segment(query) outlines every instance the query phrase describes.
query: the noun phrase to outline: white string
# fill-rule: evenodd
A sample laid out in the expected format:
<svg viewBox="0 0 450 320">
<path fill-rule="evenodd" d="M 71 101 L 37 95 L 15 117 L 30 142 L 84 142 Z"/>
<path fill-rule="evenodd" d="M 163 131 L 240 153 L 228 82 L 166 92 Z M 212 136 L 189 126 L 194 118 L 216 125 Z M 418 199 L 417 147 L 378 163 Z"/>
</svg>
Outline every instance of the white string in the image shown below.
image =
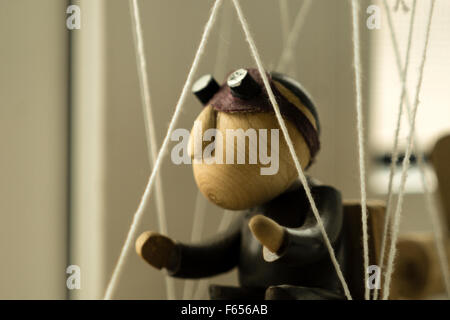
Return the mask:
<svg viewBox="0 0 450 320">
<path fill-rule="evenodd" d="M 289 26 L 288 5 L 286 0 L 279 0 L 280 12 L 280 16 L 282 33 L 283 43 L 284 48 L 282 52 L 286 50 L 287 45 L 289 36 L 293 31 L 289 31 Z M 194 299 L 199 299 L 203 297 L 205 292 L 207 288 L 208 282 L 207 280 L 200 280 L 198 288 L 194 296 Z M 218 233 L 222 228 L 222 226 L 227 225 L 229 218 L 226 210 L 225 209 L 221 220 L 219 224 Z M 298 35 L 300 31 L 296 29 L 294 32 L 295 34 L 294 40 L 291 44 L 292 47 L 295 47 L 296 42 L 298 39 Z M 303 11 L 303 5 L 299 11 L 298 17 L 304 17 L 299 14 Z M 288 66 L 293 64 L 293 60 L 288 61 Z M 301 22 L 304 20 L 301 18 L 297 18 L 297 21 Z M 219 67 L 224 64 L 219 64 L 218 65 L 216 61 L 216 67 Z M 219 53 L 224 52 L 224 50 L 219 50 Z M 232 23 L 228 23 L 227 25 L 232 26 Z M 225 11 L 229 14 L 229 9 Z M 216 72 L 214 74 L 222 74 Z M 222 21 L 228 20 L 227 18 Z M 232 19 L 232 16 L 228 18 Z M 227 31 L 227 35 L 229 34 Z"/>
<path fill-rule="evenodd" d="M 334 250 L 326 233 L 326 231 L 312 195 L 306 178 L 304 174 L 291 139 L 284 121 L 281 115 L 278 104 L 271 88 L 266 74 L 252 36 L 249 30 L 248 24 L 243 14 L 238 0 L 233 0 L 234 5 L 248 43 L 249 43 L 250 50 L 261 76 L 270 101 L 274 109 L 278 121 L 284 136 L 301 181 L 305 190 L 305 192 L 310 203 L 312 210 L 324 239 L 325 244 L 329 252 L 333 264 L 346 296 L 349 300 L 352 299 L 346 282 L 338 262 L 336 258 Z"/>
<path fill-rule="evenodd" d="M 402 85 L 401 90 L 398 109 L 398 113 L 394 138 L 393 152 L 392 153 L 389 178 L 388 187 L 388 197 L 386 205 L 386 212 L 382 236 L 380 255 L 380 267 L 384 268 L 384 261 L 386 246 L 386 242 L 391 230 L 390 226 L 393 206 L 393 180 L 398 158 L 398 145 L 401 126 L 401 121 L 403 113 L 403 105 L 407 87 L 406 85 L 407 81 L 407 77 L 410 58 L 410 55 L 414 25 L 416 5 L 416 0 L 414 0 L 410 20 L 408 38 L 405 61 L 405 65 L 400 75 Z M 378 290 L 375 290 L 373 299 L 376 300 L 378 296 Z"/>
<path fill-rule="evenodd" d="M 424 156 L 416 135 L 414 135 L 413 139 L 415 151 L 417 155 L 417 161 L 425 196 L 427 209 L 430 215 L 432 224 L 434 238 L 437 249 L 440 266 L 443 275 L 448 297 L 450 298 L 450 278 L 447 254 L 445 247 L 446 247 L 443 227 L 445 225 L 442 217 L 436 207 L 426 175 L 424 160 Z M 400 76 L 402 71 L 402 64 L 400 56 L 400 52 L 395 32 L 393 25 L 390 7 L 388 5 L 386 0 L 383 0 L 383 4 L 387 15 L 389 29 L 390 33 L 391 41 L 393 45 L 397 69 Z M 406 97 L 405 97 L 409 120 L 410 124 L 412 119 L 411 110 L 411 105 L 408 92 L 406 87 Z"/>
<path fill-rule="evenodd" d="M 280 17 L 281 30 L 283 43 L 283 47 L 286 46 L 288 37 L 289 35 L 289 11 L 288 7 L 287 0 L 279 0 L 278 3 L 279 3 Z"/>
<path fill-rule="evenodd" d="M 225 75 L 227 62 L 229 54 L 231 34 L 233 23 L 233 16 L 229 2 L 225 2 L 220 19 L 219 38 L 217 52 L 214 69 L 214 77 L 222 77 Z M 194 210 L 194 215 L 192 232 L 191 237 L 191 242 L 200 241 L 205 222 L 206 203 L 206 199 L 198 190 Z M 195 280 L 185 280 L 183 294 L 183 299 L 191 299 L 194 295 Z M 222 217 L 222 221 L 227 218 Z M 226 210 L 224 210 L 224 214 L 226 214 Z"/>
<path fill-rule="evenodd" d="M 285 47 L 283 49 L 282 54 L 278 63 L 275 70 L 281 72 L 285 72 L 287 66 L 288 66 L 294 55 L 294 51 L 296 43 L 302 30 L 302 28 L 306 20 L 307 15 L 311 6 L 312 2 L 311 0 L 304 0 L 296 16 L 291 30 L 287 39 Z"/>
<path fill-rule="evenodd" d="M 403 9 L 405 12 L 409 10 L 409 9 L 405 2 L 403 1 L 405 0 L 397 0 L 397 2 L 395 6 L 395 9 L 393 10 L 397 11 L 398 11 L 398 10 L 400 6 L 401 3 Z"/>
<path fill-rule="evenodd" d="M 282 39 L 282 45 L 283 51 L 282 49 L 281 54 L 286 50 L 284 49 L 287 45 L 288 40 L 290 32 L 289 28 L 290 24 L 289 12 L 289 8 L 287 0 L 280 0 L 279 2 L 280 20 Z M 287 64 L 287 66 L 291 72 L 292 77 L 296 78 L 296 68 L 295 61 L 294 59 L 290 59 L 290 60 Z M 302 5 L 299 10 L 302 11 L 303 7 Z M 297 36 L 294 42 L 297 42 L 298 38 Z"/>
<path fill-rule="evenodd" d="M 157 153 L 157 145 L 154 121 L 153 116 L 146 63 L 144 42 L 143 35 L 142 26 L 139 13 L 140 11 L 137 0 L 129 0 L 131 17 L 133 28 L 134 42 L 136 53 L 137 65 L 142 103 L 146 137 L 148 155 L 148 159 L 150 163 L 150 169 L 156 161 Z M 159 230 L 161 234 L 168 234 L 162 182 L 160 173 L 158 171 L 156 178 L 156 188 L 155 193 L 158 218 Z M 173 300 L 176 298 L 175 293 L 175 280 L 165 275 L 165 280 L 167 296 L 168 300 Z"/>
<path fill-rule="evenodd" d="M 166 135 L 164 139 L 156 161 L 137 210 L 133 218 L 126 240 L 122 249 L 117 263 L 115 267 L 110 281 L 105 294 L 105 299 L 111 299 L 117 285 L 118 278 L 122 271 L 126 256 L 133 246 L 133 240 L 135 237 L 138 230 L 138 226 L 146 208 L 155 179 L 156 173 L 159 169 L 161 165 L 163 156 L 167 150 L 171 134 L 181 113 L 182 106 L 183 106 L 192 83 L 195 73 L 198 68 L 200 59 L 202 56 L 211 30 L 217 17 L 217 13 L 223 0 L 216 0 L 214 4 L 210 15 L 203 32 L 202 37 L 187 78 L 178 101 Z"/>
<path fill-rule="evenodd" d="M 448 299 L 450 299 L 450 276 L 449 272 L 450 268 L 448 262 L 448 258 L 446 244 L 446 240 L 444 235 L 443 226 L 445 225 L 443 220 L 439 213 L 439 212 L 431 193 L 428 189 L 425 195 L 427 209 L 430 214 L 433 229 L 433 233 L 438 256 L 441 271 L 442 271 L 444 283 Z M 423 174 L 422 177 L 422 183 L 424 186 L 428 184 L 427 183 Z"/>
<path fill-rule="evenodd" d="M 394 259 L 396 254 L 397 242 L 399 231 L 405 185 L 407 177 L 407 173 L 410 162 L 410 158 L 412 150 L 414 132 L 415 128 L 417 111 L 420 100 L 419 101 L 423 77 L 424 70 L 427 54 L 428 44 L 434 8 L 435 0 L 432 0 L 430 7 L 428 24 L 426 30 L 426 37 L 419 70 L 419 76 L 417 84 L 410 131 L 408 138 L 408 142 L 405 155 L 403 162 L 400 186 L 396 210 L 393 219 L 393 223 L 392 230 L 393 228 L 391 244 L 388 256 L 388 261 L 383 294 L 383 300 L 385 300 L 389 297 L 390 289 L 390 284 L 394 266 Z"/>
<path fill-rule="evenodd" d="M 360 58 L 360 47 L 359 24 L 359 5 L 357 0 L 352 0 L 352 14 L 353 36 L 354 72 L 355 70 L 356 102 L 357 123 L 358 139 L 359 163 L 360 173 L 361 205 L 362 213 L 361 217 L 362 221 L 363 245 L 364 271 L 364 283 L 367 284 L 368 280 L 368 271 L 369 261 L 368 242 L 367 219 L 367 204 L 365 162 L 364 135 L 363 122 L 362 97 L 361 63 Z M 369 285 L 365 285 L 365 298 L 367 301 L 370 297 Z"/>
<path fill-rule="evenodd" d="M 233 17 L 231 7 L 229 2 L 225 2 L 223 10 L 221 17 L 219 33 L 220 38 L 218 42 L 217 54 L 215 62 L 214 71 L 215 77 L 220 78 L 225 76 L 226 70 L 229 54 L 233 23 Z"/>
</svg>

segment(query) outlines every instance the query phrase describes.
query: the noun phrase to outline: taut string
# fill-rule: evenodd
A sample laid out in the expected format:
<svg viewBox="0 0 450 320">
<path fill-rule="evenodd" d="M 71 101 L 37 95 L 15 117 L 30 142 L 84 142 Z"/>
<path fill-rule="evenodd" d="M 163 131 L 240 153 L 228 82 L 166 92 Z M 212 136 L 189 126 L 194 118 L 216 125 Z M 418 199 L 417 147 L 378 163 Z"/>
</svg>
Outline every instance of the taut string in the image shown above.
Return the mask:
<svg viewBox="0 0 450 320">
<path fill-rule="evenodd" d="M 216 0 L 212 8 L 211 13 L 203 31 L 202 37 L 187 78 L 176 106 L 165 137 L 163 143 L 159 152 L 144 192 L 136 212 L 135 213 L 123 247 L 109 283 L 105 295 L 104 299 L 111 299 L 117 285 L 117 281 L 122 271 L 126 257 L 133 246 L 133 240 L 136 236 L 140 222 L 147 206 L 156 175 L 161 165 L 163 157 L 167 150 L 169 143 L 171 134 L 180 115 L 183 106 L 187 97 L 187 94 L 192 84 L 194 75 L 198 68 L 200 59 L 203 55 L 210 33 L 217 17 L 217 14 L 222 3 L 222 0 Z"/>
</svg>

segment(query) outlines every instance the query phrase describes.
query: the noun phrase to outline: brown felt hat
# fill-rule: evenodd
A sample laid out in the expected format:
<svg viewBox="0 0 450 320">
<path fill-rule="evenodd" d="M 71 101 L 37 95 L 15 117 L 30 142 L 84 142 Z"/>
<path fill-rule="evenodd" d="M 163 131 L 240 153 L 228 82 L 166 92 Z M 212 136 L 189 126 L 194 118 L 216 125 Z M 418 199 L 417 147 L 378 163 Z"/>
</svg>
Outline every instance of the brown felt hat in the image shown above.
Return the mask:
<svg viewBox="0 0 450 320">
<path fill-rule="evenodd" d="M 273 107 L 269 99 L 260 74 L 258 70 L 253 68 L 247 69 L 239 69 L 230 74 L 227 78 L 227 83 L 223 84 L 219 86 L 212 76 L 208 75 L 199 79 L 193 87 L 193 91 L 200 100 L 204 106 L 211 105 L 216 111 L 231 113 L 253 113 L 270 112 L 274 113 Z M 267 75 L 273 92 L 279 106 L 281 115 L 287 120 L 292 122 L 303 136 L 308 146 L 311 156 L 311 164 L 320 148 L 319 133 L 320 135 L 320 125 L 317 111 L 311 99 L 302 86 L 292 79 L 282 74 L 276 72 Z"/>
</svg>

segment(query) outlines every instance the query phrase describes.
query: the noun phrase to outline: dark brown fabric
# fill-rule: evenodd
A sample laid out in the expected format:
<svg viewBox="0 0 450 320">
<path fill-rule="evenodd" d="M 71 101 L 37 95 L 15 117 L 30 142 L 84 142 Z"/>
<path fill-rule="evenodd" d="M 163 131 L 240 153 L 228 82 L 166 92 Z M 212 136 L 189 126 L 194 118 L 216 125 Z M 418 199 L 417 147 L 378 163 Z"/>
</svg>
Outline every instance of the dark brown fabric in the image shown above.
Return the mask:
<svg viewBox="0 0 450 320">
<path fill-rule="evenodd" d="M 264 86 L 263 81 L 257 69 L 247 69 L 251 75 L 261 86 L 261 94 L 246 100 L 233 96 L 230 89 L 226 84 L 222 85 L 220 89 L 206 105 L 210 105 L 216 110 L 229 113 L 240 112 L 256 113 L 265 112 L 269 112 L 274 113 L 273 107 L 269 100 L 267 92 Z M 311 156 L 311 162 L 313 162 L 315 156 L 320 148 L 320 143 L 318 133 L 310 121 L 295 105 L 290 102 L 278 91 L 269 74 L 267 74 L 272 89 L 280 109 L 281 115 L 287 120 L 291 121 L 297 128 L 303 136 L 309 148 Z"/>
</svg>

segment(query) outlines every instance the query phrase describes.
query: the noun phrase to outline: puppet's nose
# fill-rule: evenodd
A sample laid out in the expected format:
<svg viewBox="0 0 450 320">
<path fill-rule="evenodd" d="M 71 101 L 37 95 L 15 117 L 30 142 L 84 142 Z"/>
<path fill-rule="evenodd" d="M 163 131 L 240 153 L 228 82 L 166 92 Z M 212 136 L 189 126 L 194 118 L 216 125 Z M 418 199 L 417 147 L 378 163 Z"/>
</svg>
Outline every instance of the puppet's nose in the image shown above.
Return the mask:
<svg viewBox="0 0 450 320">
<path fill-rule="evenodd" d="M 196 81 L 192 87 L 192 91 L 203 105 L 206 105 L 215 94 L 219 91 L 220 87 L 213 77 L 209 74 L 208 74 L 201 77 Z"/>
<path fill-rule="evenodd" d="M 243 99 L 249 99 L 255 96 L 259 93 L 261 89 L 258 83 L 257 83 L 246 69 L 238 69 L 229 76 L 227 80 L 227 84 L 231 90 L 233 96 Z"/>
<path fill-rule="evenodd" d="M 188 153 L 191 159 L 197 158 L 202 159 L 203 155 L 203 151 L 206 146 L 211 143 L 211 140 L 203 140 L 205 132 L 210 129 L 216 129 L 216 112 L 211 105 L 205 107 L 197 117 L 193 127 L 189 138 L 188 147 Z"/>
</svg>

